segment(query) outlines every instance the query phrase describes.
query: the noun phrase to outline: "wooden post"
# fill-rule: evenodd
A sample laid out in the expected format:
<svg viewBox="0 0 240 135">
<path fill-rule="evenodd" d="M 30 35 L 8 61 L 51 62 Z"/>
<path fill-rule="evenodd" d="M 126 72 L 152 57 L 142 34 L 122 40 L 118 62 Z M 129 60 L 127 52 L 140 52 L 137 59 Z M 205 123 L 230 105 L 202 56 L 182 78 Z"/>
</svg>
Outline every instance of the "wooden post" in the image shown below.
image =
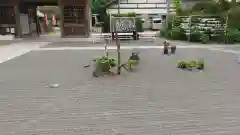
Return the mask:
<svg viewBox="0 0 240 135">
<path fill-rule="evenodd" d="M 40 35 L 41 31 L 40 21 L 38 16 L 37 15 L 37 7 L 35 5 L 34 10 L 34 14 L 36 18 L 36 30 L 38 37 Z"/>
<path fill-rule="evenodd" d="M 107 47 L 109 43 L 108 39 L 105 39 L 105 54 L 107 58 L 108 56 L 108 51 Z"/>
<path fill-rule="evenodd" d="M 16 21 L 15 34 L 16 32 L 16 38 L 21 38 L 22 36 L 22 32 L 20 22 L 20 15 L 19 6 L 17 5 L 15 5 L 14 8 L 15 17 Z"/>
<path fill-rule="evenodd" d="M 63 14 L 64 10 L 64 6 L 62 2 L 62 0 L 58 0 L 58 4 L 60 11 L 60 27 L 61 33 L 61 37 L 65 37 L 66 35 L 65 36 L 64 25 L 64 12 Z"/>
<path fill-rule="evenodd" d="M 32 6 L 26 6 L 28 15 L 28 19 L 29 29 L 30 33 L 28 34 L 32 36 L 33 32 L 31 25 L 32 26 L 31 24 L 34 23 L 32 21 L 32 17 L 35 21 L 35 15 L 34 14 L 35 12 Z"/>
<path fill-rule="evenodd" d="M 227 34 L 228 30 L 226 29 L 228 29 L 228 25 L 229 13 L 227 13 L 225 25 L 224 32 L 225 37 L 228 35 Z M 225 38 L 224 39 L 225 44 L 226 42 L 226 38 Z M 227 42 L 228 44 L 228 39 Z"/>
<path fill-rule="evenodd" d="M 121 73 L 121 61 L 120 48 L 120 44 L 117 31 L 116 32 L 116 27 L 114 27 L 115 31 L 115 36 L 117 48 L 117 74 L 120 75 Z"/>
<path fill-rule="evenodd" d="M 91 4 L 90 0 L 86 0 L 85 5 L 85 36 L 87 37 L 91 36 L 91 25 L 93 25 L 89 23 L 91 23 L 91 17 L 92 19 L 91 14 Z"/>
<path fill-rule="evenodd" d="M 190 16 L 189 19 L 189 33 L 188 40 L 190 43 L 191 37 L 191 32 L 192 20 L 192 16 Z"/>
</svg>

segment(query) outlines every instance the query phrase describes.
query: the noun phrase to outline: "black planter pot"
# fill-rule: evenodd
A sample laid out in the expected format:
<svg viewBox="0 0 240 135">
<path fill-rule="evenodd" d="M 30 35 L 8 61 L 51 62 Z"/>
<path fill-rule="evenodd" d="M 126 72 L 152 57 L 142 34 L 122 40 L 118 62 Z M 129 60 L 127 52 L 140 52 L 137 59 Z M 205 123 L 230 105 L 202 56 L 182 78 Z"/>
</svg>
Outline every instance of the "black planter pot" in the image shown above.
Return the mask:
<svg viewBox="0 0 240 135">
<path fill-rule="evenodd" d="M 175 54 L 176 50 L 176 46 L 171 46 L 170 50 L 171 48 L 171 53 L 174 54 Z"/>
<path fill-rule="evenodd" d="M 168 52 L 168 47 L 166 46 L 164 46 L 163 50 L 163 54 L 166 55 L 170 54 Z"/>
</svg>

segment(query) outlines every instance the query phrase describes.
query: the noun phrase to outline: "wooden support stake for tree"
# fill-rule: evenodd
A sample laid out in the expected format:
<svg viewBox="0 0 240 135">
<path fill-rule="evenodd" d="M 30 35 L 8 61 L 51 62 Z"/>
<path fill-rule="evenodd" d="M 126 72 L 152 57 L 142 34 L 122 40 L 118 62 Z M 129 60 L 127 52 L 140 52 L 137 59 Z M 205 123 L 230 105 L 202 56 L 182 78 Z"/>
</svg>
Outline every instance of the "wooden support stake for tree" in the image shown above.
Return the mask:
<svg viewBox="0 0 240 135">
<path fill-rule="evenodd" d="M 192 24 L 192 16 L 190 16 L 189 19 L 189 24 L 188 22 L 189 27 L 189 31 L 188 42 L 192 41 L 191 40 L 191 34 L 192 30 L 191 32 Z"/>
<path fill-rule="evenodd" d="M 105 39 L 105 54 L 107 58 L 108 56 L 108 51 L 107 47 L 109 43 L 109 40 L 107 39 Z"/>
<path fill-rule="evenodd" d="M 229 11 L 226 17 L 226 21 L 225 24 L 224 33 L 225 37 L 227 36 L 228 28 L 228 23 L 229 15 Z M 224 42 L 226 43 L 227 41 L 228 44 L 228 39 L 226 42 L 226 38 L 224 38 Z"/>
<path fill-rule="evenodd" d="M 120 75 L 121 73 L 121 61 L 120 48 L 120 44 L 117 31 L 116 32 L 116 27 L 115 30 L 115 36 L 117 48 L 117 61 L 118 59 L 117 64 L 117 74 Z"/>
</svg>

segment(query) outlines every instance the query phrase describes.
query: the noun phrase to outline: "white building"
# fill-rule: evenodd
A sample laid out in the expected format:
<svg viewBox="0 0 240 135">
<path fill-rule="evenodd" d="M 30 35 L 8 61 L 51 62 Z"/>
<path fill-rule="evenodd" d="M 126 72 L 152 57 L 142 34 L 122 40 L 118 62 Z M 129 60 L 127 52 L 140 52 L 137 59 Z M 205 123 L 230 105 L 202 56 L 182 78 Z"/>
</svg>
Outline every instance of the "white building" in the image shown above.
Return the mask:
<svg viewBox="0 0 240 135">
<path fill-rule="evenodd" d="M 172 7 L 171 4 L 171 0 L 124 0 L 120 0 L 120 3 L 118 7 L 118 4 L 113 5 L 109 7 L 108 12 L 108 13 L 113 14 L 117 14 L 118 12 L 118 8 L 120 11 L 120 13 L 125 13 L 134 12 L 139 15 L 166 15 L 168 11 L 168 6 L 169 6 Z M 168 5 L 168 1 L 169 1 L 170 4 Z M 172 9 L 171 7 L 170 11 Z"/>
<path fill-rule="evenodd" d="M 163 18 L 168 12 L 169 9 L 169 12 L 173 11 L 173 6 L 172 8 L 171 0 L 120 0 L 119 4 L 115 4 L 109 7 L 107 11 L 110 14 L 118 14 L 118 12 L 119 10 L 121 14 L 130 13 L 128 12 L 133 12 L 140 16 L 145 20 L 144 27 L 144 28 L 148 28 L 151 27 L 151 22 L 152 18 Z M 169 5 L 168 3 L 169 1 Z"/>
</svg>

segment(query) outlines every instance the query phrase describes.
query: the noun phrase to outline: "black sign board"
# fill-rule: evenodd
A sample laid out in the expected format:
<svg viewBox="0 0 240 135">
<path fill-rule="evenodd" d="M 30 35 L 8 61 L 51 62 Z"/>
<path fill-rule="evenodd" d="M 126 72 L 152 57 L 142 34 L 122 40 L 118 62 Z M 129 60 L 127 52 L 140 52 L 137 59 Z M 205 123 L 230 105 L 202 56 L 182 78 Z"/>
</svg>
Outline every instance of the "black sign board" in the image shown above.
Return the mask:
<svg viewBox="0 0 240 135">
<path fill-rule="evenodd" d="M 112 31 L 121 32 L 131 32 L 136 31 L 135 18 L 133 17 L 114 17 L 111 19 Z"/>
</svg>

